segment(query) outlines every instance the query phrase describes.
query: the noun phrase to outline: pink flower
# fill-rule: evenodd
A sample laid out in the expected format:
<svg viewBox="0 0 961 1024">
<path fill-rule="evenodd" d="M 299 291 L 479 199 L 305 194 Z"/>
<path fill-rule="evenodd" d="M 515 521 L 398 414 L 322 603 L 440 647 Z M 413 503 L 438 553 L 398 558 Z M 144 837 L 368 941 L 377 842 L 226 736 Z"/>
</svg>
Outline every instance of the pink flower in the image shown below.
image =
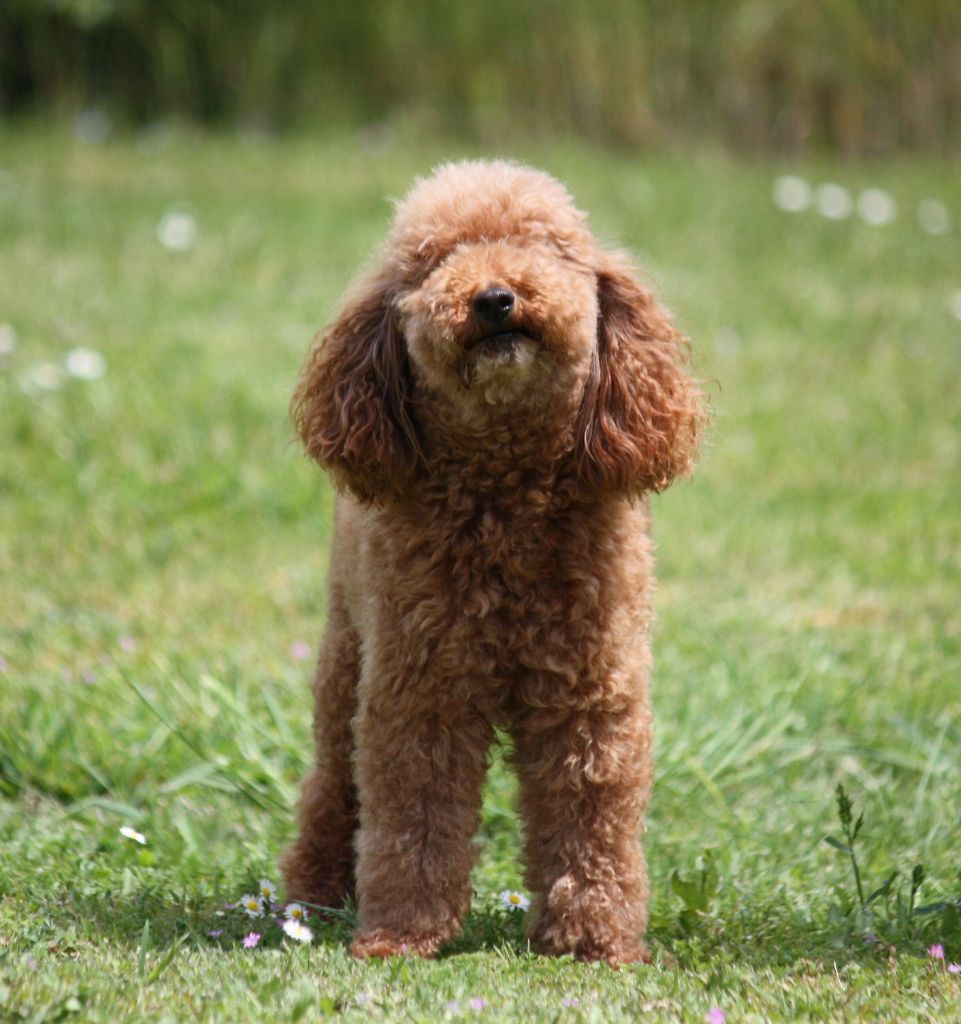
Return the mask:
<svg viewBox="0 0 961 1024">
<path fill-rule="evenodd" d="M 261 934 L 251 931 L 243 940 L 243 944 L 244 948 L 255 948 L 259 943 L 261 938 Z"/>
<path fill-rule="evenodd" d="M 473 1011 L 480 1011 L 488 1007 L 488 1003 L 484 998 L 476 997 L 470 1000 L 468 1004 L 469 1008 Z"/>
<path fill-rule="evenodd" d="M 310 657 L 312 652 L 312 648 L 310 644 L 302 640 L 298 640 L 291 645 L 290 649 L 290 653 L 292 657 L 298 660 L 304 660 Z"/>
<path fill-rule="evenodd" d="M 127 653 L 133 653 L 137 648 L 137 642 L 132 636 L 126 635 L 121 635 L 118 640 L 118 644 L 123 651 Z"/>
<path fill-rule="evenodd" d="M 937 960 L 944 960 L 944 952 L 942 944 L 936 944 L 929 947 L 927 951 L 930 957 Z"/>
<path fill-rule="evenodd" d="M 218 938 L 223 935 L 223 929 L 212 929 L 207 932 L 208 937 L 213 938 Z"/>
<path fill-rule="evenodd" d="M 718 1007 L 712 1007 L 707 1014 L 707 1018 L 708 1024 L 725 1024 L 725 1015 L 722 1009 Z"/>
<path fill-rule="evenodd" d="M 961 974 L 961 964 L 957 963 L 952 963 L 947 966 L 947 971 L 952 974 Z"/>
</svg>

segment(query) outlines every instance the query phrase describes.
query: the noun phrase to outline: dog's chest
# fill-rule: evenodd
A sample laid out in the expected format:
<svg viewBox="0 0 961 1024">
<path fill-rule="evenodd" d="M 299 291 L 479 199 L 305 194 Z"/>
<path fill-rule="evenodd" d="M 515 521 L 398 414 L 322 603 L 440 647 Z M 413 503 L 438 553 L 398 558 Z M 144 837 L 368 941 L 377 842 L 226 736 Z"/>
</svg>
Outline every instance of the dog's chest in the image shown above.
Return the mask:
<svg viewBox="0 0 961 1024">
<path fill-rule="evenodd" d="M 602 641 L 619 609 L 646 603 L 649 546 L 644 512 L 621 505 L 613 508 L 572 506 L 556 514 L 533 502 L 478 502 L 458 515 L 445 508 L 407 520 L 402 535 L 384 551 L 390 552 L 393 599 L 401 603 L 401 619 L 418 639 L 439 655 L 462 660 L 467 657 L 501 676 L 510 670 L 548 662 Z"/>
</svg>

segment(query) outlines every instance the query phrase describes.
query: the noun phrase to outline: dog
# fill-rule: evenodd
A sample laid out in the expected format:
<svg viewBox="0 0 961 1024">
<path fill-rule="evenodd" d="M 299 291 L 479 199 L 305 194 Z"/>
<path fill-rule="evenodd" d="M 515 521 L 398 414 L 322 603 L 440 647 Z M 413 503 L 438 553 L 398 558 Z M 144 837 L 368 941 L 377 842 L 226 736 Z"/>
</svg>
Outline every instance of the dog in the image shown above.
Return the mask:
<svg viewBox="0 0 961 1024">
<path fill-rule="evenodd" d="M 533 896 L 525 927 L 534 951 L 618 964 L 649 960 L 644 941 L 649 890 L 640 837 L 652 781 L 652 718 L 648 694 L 652 569 L 648 496 L 692 469 L 706 417 L 703 392 L 687 370 L 687 344 L 622 254 L 599 247 L 563 185 L 547 174 L 509 161 L 444 164 L 400 201 L 388 238 L 307 357 L 292 403 L 292 419 L 309 455 L 328 471 L 337 491 L 326 632 L 314 680 L 316 759 L 303 785 L 298 814 L 299 835 L 281 861 L 289 897 L 330 909 L 355 900 L 358 918 L 350 952 L 360 958 L 406 954 L 430 957 L 459 932 L 469 906 L 482 787 L 496 728 L 506 733 L 519 782 L 527 884 Z"/>
</svg>

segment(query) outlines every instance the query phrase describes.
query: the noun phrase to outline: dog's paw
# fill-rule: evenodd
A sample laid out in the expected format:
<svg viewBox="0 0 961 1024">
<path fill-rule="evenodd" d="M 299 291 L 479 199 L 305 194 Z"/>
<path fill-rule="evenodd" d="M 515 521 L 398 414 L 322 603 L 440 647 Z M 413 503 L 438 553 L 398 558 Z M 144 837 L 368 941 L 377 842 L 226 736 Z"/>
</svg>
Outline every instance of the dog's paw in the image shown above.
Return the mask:
<svg viewBox="0 0 961 1024">
<path fill-rule="evenodd" d="M 562 927 L 558 924 L 552 927 L 542 919 L 530 936 L 532 946 L 539 954 L 555 956 L 571 955 L 578 960 L 588 962 L 603 962 L 612 967 L 640 963 L 649 964 L 653 961 L 646 946 L 640 938 L 597 927 L 587 928 Z"/>
<path fill-rule="evenodd" d="M 359 959 L 380 958 L 395 956 L 418 956 L 428 958 L 435 956 L 441 943 L 440 937 L 430 935 L 410 936 L 382 930 L 375 930 L 370 932 L 355 935 L 350 951 L 352 956 Z"/>
<path fill-rule="evenodd" d="M 605 962 L 613 968 L 637 963 L 652 964 L 652 958 L 650 952 L 643 943 L 634 941 L 625 941 L 606 944 L 587 942 L 580 945 L 575 949 L 574 954 L 576 959 L 589 962 Z"/>
</svg>

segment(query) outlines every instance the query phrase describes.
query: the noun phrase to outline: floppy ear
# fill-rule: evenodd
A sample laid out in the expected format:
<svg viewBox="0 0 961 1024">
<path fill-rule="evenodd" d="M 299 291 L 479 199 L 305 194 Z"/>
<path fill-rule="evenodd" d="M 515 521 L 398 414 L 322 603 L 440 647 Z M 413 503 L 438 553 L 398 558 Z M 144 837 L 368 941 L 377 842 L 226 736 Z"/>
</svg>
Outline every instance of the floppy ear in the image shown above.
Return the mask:
<svg viewBox="0 0 961 1024">
<path fill-rule="evenodd" d="M 576 456 L 580 475 L 592 488 L 633 494 L 666 488 L 675 476 L 688 472 L 693 467 L 699 435 L 706 420 L 704 396 L 683 368 L 687 355 L 687 343 L 649 293 L 638 282 L 624 259 L 606 253 L 597 272 L 599 313 L 597 343 L 577 425 Z"/>
<path fill-rule="evenodd" d="M 345 305 L 334 323 L 318 336 L 307 357 L 291 406 L 293 423 L 309 454 L 330 472 L 335 485 L 368 502 L 401 492 L 417 471 L 420 448 L 410 414 L 411 381 L 406 346 L 392 309 L 390 280 L 384 273 L 365 278 L 349 292 Z"/>
</svg>

